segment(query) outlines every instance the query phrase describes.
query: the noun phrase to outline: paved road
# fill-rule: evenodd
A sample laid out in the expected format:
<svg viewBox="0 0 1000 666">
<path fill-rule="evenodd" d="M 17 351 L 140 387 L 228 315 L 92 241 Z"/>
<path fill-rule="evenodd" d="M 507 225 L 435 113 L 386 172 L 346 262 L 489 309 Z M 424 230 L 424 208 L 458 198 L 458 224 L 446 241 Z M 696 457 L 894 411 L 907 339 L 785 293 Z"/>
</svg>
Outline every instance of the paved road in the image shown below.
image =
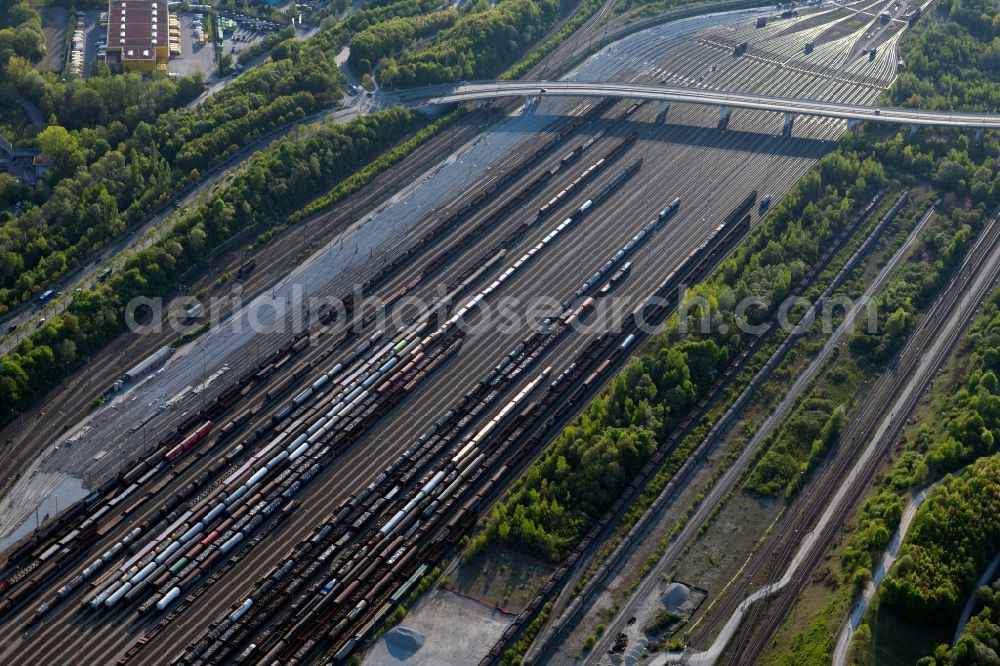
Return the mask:
<svg viewBox="0 0 1000 666">
<path fill-rule="evenodd" d="M 401 102 L 414 105 L 450 103 L 454 102 L 520 96 L 614 97 L 654 100 L 670 103 L 686 103 L 777 112 L 861 121 L 916 125 L 948 126 L 981 129 L 1000 129 L 1000 114 L 943 112 L 912 109 L 868 106 L 817 100 L 769 96 L 738 92 L 664 85 L 641 85 L 633 83 L 614 83 L 591 81 L 481 81 L 452 85 L 430 86 L 425 88 L 400 91 L 398 95 Z"/>
<path fill-rule="evenodd" d="M 45 123 L 40 111 L 36 105 L 22 97 L 18 96 L 16 99 L 17 104 L 25 111 L 33 125 L 40 129 L 45 127 Z"/>
<path fill-rule="evenodd" d="M 953 638 L 952 645 L 956 645 L 975 607 L 977 596 L 977 591 L 981 586 L 990 584 L 994 580 L 998 567 L 1000 567 L 1000 553 L 998 553 L 983 572 L 970 593 L 962 612 Z"/>
<path fill-rule="evenodd" d="M 896 559 L 900 547 L 918 509 L 926 498 L 929 492 L 938 482 L 919 491 L 906 506 L 896 530 L 878 562 L 875 570 L 863 593 L 852 606 L 848 620 L 841 629 L 834 651 L 832 662 L 833 666 L 846 666 L 849 649 L 853 633 L 859 625 L 875 592 L 888 573 Z"/>
</svg>

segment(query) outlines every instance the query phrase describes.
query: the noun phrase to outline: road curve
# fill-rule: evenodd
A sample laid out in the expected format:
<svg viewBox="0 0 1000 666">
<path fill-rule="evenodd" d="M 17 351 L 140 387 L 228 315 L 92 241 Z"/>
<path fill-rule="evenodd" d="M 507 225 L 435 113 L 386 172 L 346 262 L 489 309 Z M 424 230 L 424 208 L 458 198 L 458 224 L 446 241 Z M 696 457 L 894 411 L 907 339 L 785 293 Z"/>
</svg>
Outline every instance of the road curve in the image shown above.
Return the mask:
<svg viewBox="0 0 1000 666">
<path fill-rule="evenodd" d="M 872 577 L 861 596 L 853 603 L 847 620 L 842 627 L 834 651 L 832 661 L 833 666 L 846 666 L 848 654 L 854 631 L 858 628 L 870 602 L 879 586 L 887 575 L 898 555 L 899 550 L 917 512 L 930 491 L 939 482 L 935 483 L 919 491 L 906 506 L 899 523 L 889 543 L 881 555 Z"/>
<path fill-rule="evenodd" d="M 913 109 L 868 106 L 817 100 L 776 97 L 756 94 L 679 86 L 578 81 L 501 81 L 495 80 L 448 85 L 428 86 L 422 89 L 401 90 L 398 94 L 401 103 L 418 106 L 517 96 L 618 97 L 758 110 L 851 120 L 900 124 L 961 127 L 975 129 L 1000 129 L 1000 114 L 944 112 Z"/>
</svg>

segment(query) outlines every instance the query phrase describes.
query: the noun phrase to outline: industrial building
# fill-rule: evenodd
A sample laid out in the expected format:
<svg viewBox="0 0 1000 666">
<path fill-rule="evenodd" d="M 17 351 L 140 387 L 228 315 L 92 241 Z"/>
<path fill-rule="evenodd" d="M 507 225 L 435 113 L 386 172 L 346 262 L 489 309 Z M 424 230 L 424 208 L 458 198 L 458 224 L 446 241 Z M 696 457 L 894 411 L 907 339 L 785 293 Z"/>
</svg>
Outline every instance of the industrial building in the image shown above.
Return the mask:
<svg viewBox="0 0 1000 666">
<path fill-rule="evenodd" d="M 165 72 L 170 53 L 169 48 L 169 12 L 165 0 L 111 0 L 109 4 L 107 42 L 107 63 L 113 67 L 126 71 L 150 72 L 159 71 Z"/>
</svg>

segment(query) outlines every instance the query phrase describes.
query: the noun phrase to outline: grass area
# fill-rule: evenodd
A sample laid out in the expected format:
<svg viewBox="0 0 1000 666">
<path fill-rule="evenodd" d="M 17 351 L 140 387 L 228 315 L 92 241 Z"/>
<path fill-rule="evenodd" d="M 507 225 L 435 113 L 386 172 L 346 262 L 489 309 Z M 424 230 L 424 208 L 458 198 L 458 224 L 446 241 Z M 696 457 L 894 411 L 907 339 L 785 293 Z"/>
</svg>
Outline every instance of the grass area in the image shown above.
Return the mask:
<svg viewBox="0 0 1000 666">
<path fill-rule="evenodd" d="M 489 545 L 469 560 L 464 562 L 447 576 L 445 583 L 452 589 L 513 612 L 520 612 L 530 601 L 538 589 L 555 569 L 550 565 L 506 548 Z"/>
<path fill-rule="evenodd" d="M 859 666 L 875 666 L 901 664 L 914 664 L 917 660 L 931 652 L 937 643 L 950 643 L 953 631 L 951 626 L 934 625 L 916 626 L 908 623 L 892 608 L 887 605 L 880 604 L 877 596 L 867 614 L 871 621 L 861 627 L 870 627 L 871 640 L 867 636 L 867 631 L 855 636 L 856 645 L 852 645 L 852 654 Z"/>
<path fill-rule="evenodd" d="M 836 638 L 849 608 L 851 587 L 846 585 L 833 586 L 823 582 L 813 584 L 799 599 L 791 615 L 786 618 L 783 628 L 773 641 L 770 649 L 759 662 L 763 666 L 801 666 L 805 664 L 828 664 Z"/>
</svg>

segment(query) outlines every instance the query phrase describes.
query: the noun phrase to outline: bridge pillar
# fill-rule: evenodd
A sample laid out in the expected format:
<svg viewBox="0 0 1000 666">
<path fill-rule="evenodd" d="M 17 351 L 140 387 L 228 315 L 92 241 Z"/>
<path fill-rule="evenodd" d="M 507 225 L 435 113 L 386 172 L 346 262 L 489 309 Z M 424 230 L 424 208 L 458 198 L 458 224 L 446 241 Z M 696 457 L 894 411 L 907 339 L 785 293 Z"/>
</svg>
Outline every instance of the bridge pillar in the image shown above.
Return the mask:
<svg viewBox="0 0 1000 666">
<path fill-rule="evenodd" d="M 789 136 L 792 134 L 793 125 L 794 121 L 794 115 L 789 112 L 785 114 L 784 121 L 784 125 L 782 131 L 782 135 Z"/>
<path fill-rule="evenodd" d="M 976 130 L 975 135 L 975 141 L 979 144 L 982 140 L 983 135 L 985 131 L 981 128 L 980 128 Z"/>
<path fill-rule="evenodd" d="M 727 128 L 731 113 L 730 107 L 726 106 L 720 107 L 720 112 L 719 119 L 717 127 L 724 130 Z"/>
<path fill-rule="evenodd" d="M 910 125 L 910 129 L 909 132 L 910 136 L 916 135 L 918 130 L 918 125 L 913 124 L 915 125 Z"/>
<path fill-rule="evenodd" d="M 665 100 L 661 100 L 659 104 L 659 110 L 657 118 L 657 122 L 661 123 L 665 122 L 667 115 L 669 111 L 669 105 Z"/>
<path fill-rule="evenodd" d="M 539 98 L 536 96 L 526 95 L 524 99 L 524 114 L 528 114 L 533 113 L 538 104 Z"/>
<path fill-rule="evenodd" d="M 858 125 L 859 121 L 855 119 L 848 119 L 847 122 L 847 130 L 850 131 L 854 130 Z"/>
</svg>

